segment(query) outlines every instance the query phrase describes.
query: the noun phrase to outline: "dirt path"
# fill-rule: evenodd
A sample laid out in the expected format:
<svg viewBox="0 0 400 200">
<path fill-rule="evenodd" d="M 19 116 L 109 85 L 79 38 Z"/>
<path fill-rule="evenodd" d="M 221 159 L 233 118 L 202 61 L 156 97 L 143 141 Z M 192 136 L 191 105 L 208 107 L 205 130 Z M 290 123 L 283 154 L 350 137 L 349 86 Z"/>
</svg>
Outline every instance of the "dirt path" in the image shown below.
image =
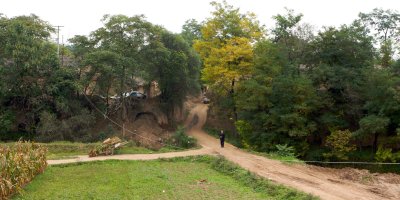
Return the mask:
<svg viewBox="0 0 400 200">
<path fill-rule="evenodd" d="M 213 152 L 209 149 L 201 148 L 202 149 L 184 151 L 178 152 L 163 153 L 157 154 L 127 154 L 108 156 L 91 157 L 91 158 L 86 155 L 79 156 L 76 158 L 71 159 L 55 160 L 49 160 L 47 161 L 49 165 L 66 164 L 70 163 L 85 162 L 95 161 L 110 160 L 152 160 L 162 158 L 183 157 L 190 156 L 203 155 L 207 155 L 205 154 L 212 155 L 217 153 Z"/>
<path fill-rule="evenodd" d="M 205 133 L 201 129 L 205 122 L 207 114 L 208 107 L 199 103 L 191 112 L 186 123 L 189 124 L 197 114 L 197 118 L 198 123 L 193 127 L 189 134 L 197 138 L 199 143 L 205 148 L 213 152 L 217 152 L 229 160 L 252 172 L 281 184 L 295 188 L 299 190 L 319 196 L 323 199 L 332 200 L 349 199 L 347 200 L 362 199 L 368 200 L 371 199 L 400 199 L 400 179 L 389 180 L 387 174 L 382 176 L 372 177 L 373 181 L 363 184 L 357 180 L 348 180 L 349 178 L 345 176 L 349 170 L 332 169 L 300 164 L 285 164 L 279 161 L 268 159 L 264 157 L 245 152 L 227 143 L 223 149 L 219 147 L 219 141 Z M 357 172 L 362 170 L 353 170 Z"/>
<path fill-rule="evenodd" d="M 178 157 L 207 154 L 212 155 L 218 154 L 252 172 L 278 183 L 295 188 L 302 191 L 313 194 L 327 200 L 340 200 L 344 199 L 348 200 L 361 199 L 366 200 L 389 199 L 400 199 L 400 179 L 398 175 L 390 174 L 386 174 L 378 175 L 374 174 L 371 178 L 369 173 L 367 177 L 367 181 L 365 181 L 363 175 L 358 173 L 362 170 L 342 169 L 334 169 L 298 164 L 285 164 L 279 161 L 268 159 L 264 157 L 245 152 L 227 143 L 223 149 L 219 147 L 219 141 L 202 131 L 202 127 L 205 123 L 207 116 L 207 106 L 203 104 L 197 104 L 191 111 L 185 125 L 191 127 L 189 134 L 196 138 L 203 149 L 157 154 L 142 154 L 120 155 L 90 158 L 86 156 L 81 156 L 75 159 L 61 160 L 48 160 L 49 165 L 77 162 L 82 162 L 113 159 L 124 160 L 148 160 L 162 158 Z"/>
</svg>

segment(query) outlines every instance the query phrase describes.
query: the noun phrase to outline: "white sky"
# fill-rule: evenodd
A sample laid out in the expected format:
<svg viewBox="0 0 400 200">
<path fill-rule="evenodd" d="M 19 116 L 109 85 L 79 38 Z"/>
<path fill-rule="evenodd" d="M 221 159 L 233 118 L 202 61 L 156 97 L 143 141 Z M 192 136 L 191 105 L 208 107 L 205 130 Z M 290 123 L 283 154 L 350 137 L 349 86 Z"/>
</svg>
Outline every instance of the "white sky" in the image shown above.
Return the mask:
<svg viewBox="0 0 400 200">
<path fill-rule="evenodd" d="M 150 22 L 161 25 L 172 32 L 179 33 L 185 20 L 193 18 L 201 22 L 212 15 L 210 13 L 214 8 L 208 3 L 212 0 L 66 0 L 62 1 L 52 0 L 0 0 L 0 13 L 4 14 L 8 17 L 12 17 L 20 15 L 36 14 L 42 19 L 53 25 L 60 25 L 64 26 L 59 35 L 63 35 L 65 40 L 76 35 L 88 35 L 92 31 L 102 26 L 101 19 L 104 14 L 123 14 L 129 16 L 144 14 Z M 227 0 L 228 4 L 232 5 L 240 8 L 241 12 L 251 11 L 257 15 L 260 22 L 270 28 L 275 24 L 271 18 L 275 14 L 284 14 L 284 7 L 292 9 L 297 13 L 304 13 L 303 21 L 314 25 L 318 28 L 325 26 L 338 26 L 342 24 L 348 24 L 357 18 L 358 12 L 370 12 L 374 8 L 392 9 L 400 12 L 400 0 L 289 0 Z"/>
</svg>

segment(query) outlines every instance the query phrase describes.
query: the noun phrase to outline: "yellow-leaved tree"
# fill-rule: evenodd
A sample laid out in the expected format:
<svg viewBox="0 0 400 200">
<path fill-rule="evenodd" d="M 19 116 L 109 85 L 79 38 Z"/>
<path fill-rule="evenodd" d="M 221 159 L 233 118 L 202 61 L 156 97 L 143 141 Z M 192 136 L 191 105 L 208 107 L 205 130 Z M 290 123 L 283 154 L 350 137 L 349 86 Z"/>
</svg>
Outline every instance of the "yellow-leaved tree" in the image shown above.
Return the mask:
<svg viewBox="0 0 400 200">
<path fill-rule="evenodd" d="M 221 3 L 211 2 L 215 9 L 212 13 L 212 17 L 206 20 L 201 30 L 202 37 L 194 42 L 194 47 L 201 57 L 203 62 L 202 80 L 207 84 L 214 94 L 224 98 L 230 98 L 233 102 L 235 89 L 239 85 L 240 81 L 250 77 L 253 69 L 253 45 L 258 41 L 264 37 L 264 29 L 256 19 L 255 15 L 251 13 L 241 14 L 238 9 L 234 8 L 225 1 Z M 237 120 L 236 110 L 233 103 L 232 106 L 235 120 Z"/>
</svg>

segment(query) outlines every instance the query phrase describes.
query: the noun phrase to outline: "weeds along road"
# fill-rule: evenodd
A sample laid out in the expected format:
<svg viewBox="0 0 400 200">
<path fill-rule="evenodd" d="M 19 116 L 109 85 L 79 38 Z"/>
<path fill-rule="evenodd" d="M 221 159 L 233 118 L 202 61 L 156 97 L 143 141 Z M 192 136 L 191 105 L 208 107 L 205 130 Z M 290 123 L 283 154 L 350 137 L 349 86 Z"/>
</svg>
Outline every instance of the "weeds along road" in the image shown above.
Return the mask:
<svg viewBox="0 0 400 200">
<path fill-rule="evenodd" d="M 246 169 L 258 175 L 266 178 L 276 183 L 298 189 L 298 190 L 318 196 L 322 199 L 331 200 L 356 200 L 400 199 L 400 176 L 395 174 L 371 174 L 371 181 L 363 182 L 352 177 L 352 173 L 359 172 L 363 170 L 325 168 L 302 164 L 287 164 L 243 151 L 227 143 L 225 144 L 225 148 L 220 148 L 218 140 L 204 132 L 202 128 L 206 121 L 207 117 L 208 106 L 203 104 L 196 104 L 189 114 L 185 124 L 190 127 L 188 134 L 196 138 L 198 142 L 203 148 L 195 150 L 157 154 L 129 154 L 89 158 L 88 156 L 80 156 L 74 159 L 60 160 L 48 160 L 50 165 L 67 163 L 114 159 L 123 160 L 148 160 L 162 158 L 180 157 L 198 155 L 220 155 Z"/>
</svg>

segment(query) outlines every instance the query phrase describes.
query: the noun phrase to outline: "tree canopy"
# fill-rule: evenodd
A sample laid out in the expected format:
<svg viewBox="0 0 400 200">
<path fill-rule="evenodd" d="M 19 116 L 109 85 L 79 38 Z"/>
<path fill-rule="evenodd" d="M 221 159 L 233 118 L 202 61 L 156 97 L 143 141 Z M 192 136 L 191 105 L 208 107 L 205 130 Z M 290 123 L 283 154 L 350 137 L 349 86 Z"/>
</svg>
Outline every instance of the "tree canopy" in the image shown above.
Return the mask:
<svg viewBox="0 0 400 200">
<path fill-rule="evenodd" d="M 395 162 L 400 160 L 397 152 L 400 148 L 400 71 L 399 38 L 400 14 L 394 10 L 375 9 L 368 13 L 362 13 L 350 23 L 334 27 L 324 27 L 318 30 L 314 26 L 303 22 L 303 15 L 287 8 L 284 13 L 273 15 L 274 24 L 261 25 L 253 13 L 242 13 L 240 9 L 223 2 L 211 2 L 213 10 L 205 21 L 187 20 L 178 35 L 148 21 L 145 16 L 105 15 L 100 21 L 104 24 L 87 36 L 77 35 L 70 39 L 67 47 L 61 48 L 63 55 L 58 57 L 56 44 L 50 40 L 55 30 L 49 23 L 34 15 L 8 18 L 0 14 L 0 140 L 17 139 L 21 136 L 45 141 L 60 140 L 96 141 L 100 138 L 87 133 L 105 117 L 94 111 L 93 104 L 106 114 L 124 122 L 127 120 L 129 111 L 136 109 L 140 103 L 125 98 L 127 92 L 142 86 L 147 93 L 152 85 L 157 85 L 159 91 L 149 102 L 156 102 L 168 116 L 171 122 L 189 96 L 199 96 L 200 90 L 211 99 L 209 126 L 226 127 L 244 147 L 260 151 L 285 151 L 302 158 L 324 160 L 385 160 L 391 152 L 390 161 Z M 362 153 L 370 155 L 359 158 Z"/>
</svg>

